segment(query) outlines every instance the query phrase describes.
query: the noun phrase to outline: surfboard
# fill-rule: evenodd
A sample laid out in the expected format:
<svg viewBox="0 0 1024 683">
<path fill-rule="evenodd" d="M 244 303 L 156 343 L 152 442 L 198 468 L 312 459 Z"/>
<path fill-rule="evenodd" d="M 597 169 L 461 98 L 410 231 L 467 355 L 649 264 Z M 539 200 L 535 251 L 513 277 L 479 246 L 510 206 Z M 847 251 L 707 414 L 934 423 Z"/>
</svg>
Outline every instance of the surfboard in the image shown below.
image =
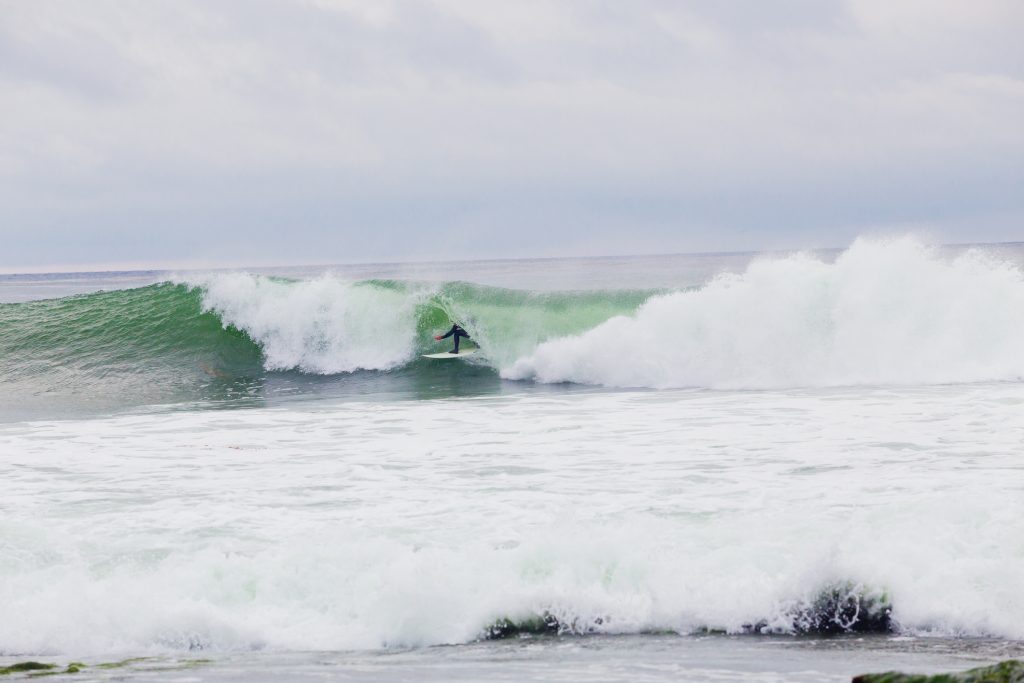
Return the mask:
<svg viewBox="0 0 1024 683">
<path fill-rule="evenodd" d="M 480 349 L 476 348 L 470 348 L 468 349 L 461 349 L 459 353 L 457 354 L 446 352 L 431 354 L 423 354 L 423 358 L 438 359 L 455 359 L 475 354 Z"/>
</svg>

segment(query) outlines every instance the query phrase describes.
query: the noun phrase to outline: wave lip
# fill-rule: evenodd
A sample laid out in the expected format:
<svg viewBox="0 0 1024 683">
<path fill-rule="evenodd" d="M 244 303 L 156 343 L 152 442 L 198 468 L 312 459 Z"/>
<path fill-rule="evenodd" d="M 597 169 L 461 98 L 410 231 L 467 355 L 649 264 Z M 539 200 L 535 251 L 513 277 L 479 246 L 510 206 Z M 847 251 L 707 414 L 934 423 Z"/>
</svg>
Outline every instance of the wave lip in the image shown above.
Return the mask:
<svg viewBox="0 0 1024 683">
<path fill-rule="evenodd" d="M 1024 277 L 1019 267 L 975 249 L 951 259 L 909 237 L 886 240 L 860 239 L 831 263 L 806 254 L 756 260 L 741 274 L 723 274 L 700 289 L 652 297 L 631 316 L 617 316 L 584 333 L 548 341 L 502 369 L 503 377 L 551 382 L 573 382 L 617 387 L 754 389 L 856 385 L 929 384 L 1017 380 L 1024 375 Z"/>
</svg>

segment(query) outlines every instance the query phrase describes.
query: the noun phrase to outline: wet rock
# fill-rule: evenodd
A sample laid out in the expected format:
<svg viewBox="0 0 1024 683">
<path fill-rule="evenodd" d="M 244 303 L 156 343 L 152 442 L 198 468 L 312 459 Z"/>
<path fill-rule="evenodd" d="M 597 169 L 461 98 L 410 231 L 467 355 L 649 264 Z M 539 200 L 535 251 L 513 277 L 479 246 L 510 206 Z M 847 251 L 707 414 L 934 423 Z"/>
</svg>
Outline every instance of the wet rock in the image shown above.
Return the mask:
<svg viewBox="0 0 1024 683">
<path fill-rule="evenodd" d="M 1017 660 L 1007 660 L 995 665 L 977 668 L 957 673 L 947 673 L 934 675 L 908 674 L 896 672 L 890 672 L 874 674 L 866 674 L 854 677 L 851 683 L 1024 683 L 1024 662 Z"/>
<path fill-rule="evenodd" d="M 883 592 L 867 590 L 858 584 L 844 583 L 826 586 L 812 600 L 797 602 L 786 609 L 783 618 L 744 626 L 745 632 L 766 634 L 775 633 L 789 633 L 826 636 L 856 633 L 860 634 L 871 633 L 883 634 L 893 632 L 892 607 L 887 595 Z"/>
<path fill-rule="evenodd" d="M 562 630 L 561 625 L 555 617 L 545 612 L 545 613 L 524 620 L 516 621 L 506 618 L 498 619 L 486 629 L 483 635 L 484 639 L 491 640 L 509 638 L 527 634 L 532 635 L 557 634 Z"/>
</svg>

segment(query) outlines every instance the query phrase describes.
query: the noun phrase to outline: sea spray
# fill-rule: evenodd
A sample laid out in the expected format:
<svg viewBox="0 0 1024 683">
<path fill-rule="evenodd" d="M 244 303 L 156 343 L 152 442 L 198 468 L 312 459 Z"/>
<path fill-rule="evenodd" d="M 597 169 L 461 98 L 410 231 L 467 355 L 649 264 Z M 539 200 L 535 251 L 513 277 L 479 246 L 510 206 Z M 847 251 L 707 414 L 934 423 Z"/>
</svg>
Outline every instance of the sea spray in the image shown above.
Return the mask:
<svg viewBox="0 0 1024 683">
<path fill-rule="evenodd" d="M 974 249 L 951 259 L 909 237 L 889 240 L 859 240 L 831 263 L 808 254 L 757 259 L 741 274 L 723 274 L 698 290 L 654 296 L 633 315 L 615 317 L 587 332 L 541 343 L 536 350 L 502 369 L 503 377 L 624 387 L 695 387 L 728 388 L 809 387 L 866 384 L 929 384 L 1020 379 L 1024 374 L 1024 277 L 1019 267 Z"/>
</svg>

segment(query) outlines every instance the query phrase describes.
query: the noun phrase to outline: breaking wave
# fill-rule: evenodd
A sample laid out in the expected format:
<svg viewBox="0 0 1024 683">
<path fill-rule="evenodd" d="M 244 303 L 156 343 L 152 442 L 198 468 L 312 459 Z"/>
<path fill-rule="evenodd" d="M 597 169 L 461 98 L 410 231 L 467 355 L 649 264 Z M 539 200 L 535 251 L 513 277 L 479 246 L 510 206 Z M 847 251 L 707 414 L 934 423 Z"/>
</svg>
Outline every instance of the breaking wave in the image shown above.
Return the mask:
<svg viewBox="0 0 1024 683">
<path fill-rule="evenodd" d="M 346 376 L 431 377 L 440 370 L 419 355 L 444 348 L 431 338 L 457 320 L 467 328 L 484 352 L 445 371 L 446 381 L 459 376 L 622 387 L 731 389 L 1015 381 L 1024 376 L 1024 280 L 1020 266 L 978 248 L 952 256 L 908 238 L 858 241 L 833 260 L 810 254 L 760 257 L 740 273 L 721 274 L 701 286 L 677 291 L 629 290 L 544 292 L 490 287 L 461 282 L 429 283 L 392 280 L 347 281 L 331 275 L 296 281 L 237 272 L 190 277 L 146 287 L 0 306 L 0 386 L 13 407 L 36 401 L 132 405 L 232 399 L 264 391 L 268 378 L 288 376 L 287 390 L 300 394 L 327 377 L 344 384 Z"/>
<path fill-rule="evenodd" d="M 616 316 L 581 334 L 549 340 L 502 370 L 505 378 L 635 387 L 779 388 L 853 385 L 928 384 L 1017 380 L 1024 374 L 1024 277 L 1018 266 L 976 249 L 948 259 L 913 239 L 858 241 L 831 263 L 807 254 L 755 260 L 743 274 L 723 274 L 697 290 L 653 296 L 631 315 Z"/>
</svg>

